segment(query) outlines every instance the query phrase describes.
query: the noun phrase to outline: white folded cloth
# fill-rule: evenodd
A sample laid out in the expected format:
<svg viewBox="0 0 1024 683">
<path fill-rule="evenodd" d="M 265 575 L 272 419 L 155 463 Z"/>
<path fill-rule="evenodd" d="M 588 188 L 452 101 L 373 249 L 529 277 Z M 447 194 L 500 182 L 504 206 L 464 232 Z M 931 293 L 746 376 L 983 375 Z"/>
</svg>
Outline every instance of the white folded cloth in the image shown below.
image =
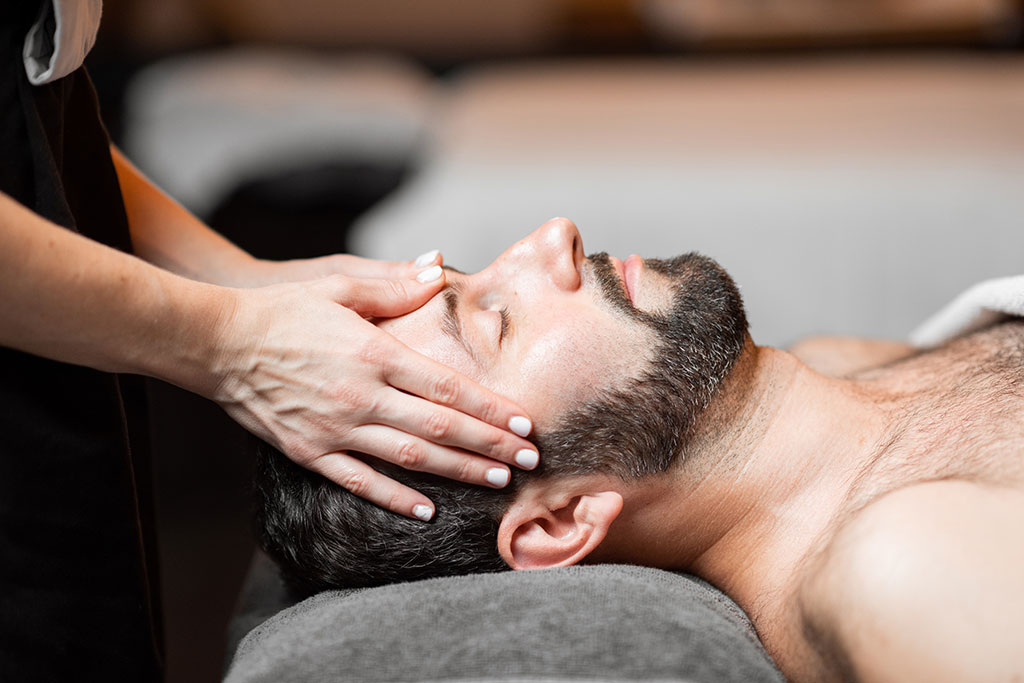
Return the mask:
<svg viewBox="0 0 1024 683">
<path fill-rule="evenodd" d="M 79 68 L 95 43 L 102 12 L 102 0 L 47 0 L 42 6 L 40 15 L 27 34 L 23 45 L 23 58 L 28 79 L 34 85 L 42 85 L 62 78 Z"/>
<path fill-rule="evenodd" d="M 980 329 L 1008 316 L 1024 316 L 1024 275 L 987 280 L 972 286 L 914 330 L 910 336 L 910 342 L 917 347 L 934 347 L 958 337 Z"/>
</svg>

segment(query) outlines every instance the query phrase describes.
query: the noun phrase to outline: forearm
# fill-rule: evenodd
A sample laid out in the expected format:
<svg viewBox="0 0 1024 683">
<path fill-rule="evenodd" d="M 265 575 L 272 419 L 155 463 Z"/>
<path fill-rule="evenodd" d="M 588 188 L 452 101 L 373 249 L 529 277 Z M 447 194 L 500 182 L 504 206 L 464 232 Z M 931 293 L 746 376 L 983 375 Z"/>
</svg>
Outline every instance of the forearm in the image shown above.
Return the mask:
<svg viewBox="0 0 1024 683">
<path fill-rule="evenodd" d="M 237 286 L 247 284 L 239 279 L 258 262 L 253 257 L 210 228 L 148 180 L 115 146 L 110 147 L 125 203 L 135 253 L 143 260 L 182 276 L 210 283 Z"/>
<path fill-rule="evenodd" d="M 155 376 L 208 395 L 215 389 L 210 371 L 218 353 L 218 333 L 224 320 L 231 315 L 234 299 L 232 290 L 188 280 L 52 224 L 0 192 L 0 336 L 0 344 L 53 359 L 113 372 L 127 372 Z"/>
</svg>

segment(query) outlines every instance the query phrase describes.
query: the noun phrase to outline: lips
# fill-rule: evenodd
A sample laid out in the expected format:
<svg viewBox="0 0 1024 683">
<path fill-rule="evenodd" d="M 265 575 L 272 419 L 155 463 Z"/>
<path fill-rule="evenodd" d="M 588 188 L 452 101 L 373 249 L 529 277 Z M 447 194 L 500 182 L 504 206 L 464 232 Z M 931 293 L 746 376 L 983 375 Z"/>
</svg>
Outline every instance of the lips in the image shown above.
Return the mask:
<svg viewBox="0 0 1024 683">
<path fill-rule="evenodd" d="M 633 303 L 639 276 L 639 273 L 643 266 L 642 258 L 634 254 L 627 258 L 625 262 L 615 257 L 609 257 L 609 260 L 618 275 L 624 286 L 628 299 Z"/>
<path fill-rule="evenodd" d="M 625 264 L 619 259 L 610 255 L 609 260 L 619 278 L 622 283 L 627 295 L 632 303 L 632 299 L 628 285 L 626 283 L 626 271 Z"/>
<path fill-rule="evenodd" d="M 639 279 L 644 266 L 643 260 L 640 256 L 633 254 L 627 258 L 623 266 L 624 272 L 624 281 L 629 299 L 634 302 L 635 293 L 638 291 Z"/>
</svg>

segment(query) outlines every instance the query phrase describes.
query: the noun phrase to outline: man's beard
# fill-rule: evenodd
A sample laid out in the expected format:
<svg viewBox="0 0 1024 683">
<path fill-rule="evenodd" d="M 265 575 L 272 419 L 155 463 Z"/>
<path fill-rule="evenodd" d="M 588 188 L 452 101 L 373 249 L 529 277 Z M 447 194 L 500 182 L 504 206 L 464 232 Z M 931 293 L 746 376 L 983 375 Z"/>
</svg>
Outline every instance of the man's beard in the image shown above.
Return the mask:
<svg viewBox="0 0 1024 683">
<path fill-rule="evenodd" d="M 646 269 L 664 276 L 674 284 L 671 306 L 665 313 L 652 313 L 640 310 L 631 303 L 619 277 L 605 252 L 589 256 L 591 274 L 605 301 L 619 313 L 653 330 L 658 341 L 649 368 L 638 378 L 626 383 L 624 389 L 610 390 L 570 411 L 555 430 L 537 436 L 545 474 L 560 475 L 609 471 L 629 480 L 665 471 L 679 458 L 684 458 L 695 426 L 742 352 L 747 335 L 747 324 L 740 294 L 731 277 L 713 260 L 692 252 L 668 260 L 646 259 Z"/>
</svg>

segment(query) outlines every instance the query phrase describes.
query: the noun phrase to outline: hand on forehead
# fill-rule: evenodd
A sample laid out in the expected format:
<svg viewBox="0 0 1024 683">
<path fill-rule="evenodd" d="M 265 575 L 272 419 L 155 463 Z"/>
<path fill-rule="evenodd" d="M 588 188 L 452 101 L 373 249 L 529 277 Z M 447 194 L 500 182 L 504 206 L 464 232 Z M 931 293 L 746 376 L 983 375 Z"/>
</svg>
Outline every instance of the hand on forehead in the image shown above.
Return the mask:
<svg viewBox="0 0 1024 683">
<path fill-rule="evenodd" d="M 522 404 L 541 428 L 547 416 L 558 416 L 565 408 L 638 374 L 650 356 L 651 333 L 609 304 L 582 254 L 582 242 L 572 223 L 550 222 L 511 247 L 484 270 L 469 275 L 450 269 L 447 287 L 423 307 L 403 317 L 379 322 L 382 327 L 408 346 L 471 377 L 487 387 Z"/>
</svg>

